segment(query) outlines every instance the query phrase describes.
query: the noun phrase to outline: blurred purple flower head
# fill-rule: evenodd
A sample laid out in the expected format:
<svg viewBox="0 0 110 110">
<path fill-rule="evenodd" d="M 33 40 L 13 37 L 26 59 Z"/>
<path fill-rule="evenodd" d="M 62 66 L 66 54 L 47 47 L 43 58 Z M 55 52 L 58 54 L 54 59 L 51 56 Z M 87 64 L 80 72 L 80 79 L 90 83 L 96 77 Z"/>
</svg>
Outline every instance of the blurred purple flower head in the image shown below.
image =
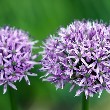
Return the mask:
<svg viewBox="0 0 110 110">
<path fill-rule="evenodd" d="M 24 78 L 28 84 L 29 85 L 30 85 L 29 78 L 28 80 L 28 75 L 32 76 L 36 76 L 36 74 L 32 73 L 31 73 L 27 70 L 30 70 L 36 63 L 37 62 L 33 61 L 36 57 L 36 55 L 32 56 L 32 50 L 33 46 L 36 42 L 36 41 L 34 42 L 30 41 L 29 36 L 28 34 L 21 30 L 20 30 L 13 28 L 6 26 L 8 27 L 0 28 L 0 83 L 1 87 L 3 85 L 4 87 L 3 92 L 4 94 L 7 90 L 7 85 L 11 86 L 12 88 L 17 89 L 15 85 L 13 84 L 17 81 L 21 81 L 23 77 Z"/>
<path fill-rule="evenodd" d="M 41 62 L 42 66 L 41 70 L 46 71 L 46 75 L 44 76 L 43 77 L 43 81 L 48 81 L 55 84 L 57 89 L 60 88 L 64 89 L 62 88 L 66 85 L 65 84 L 69 83 L 72 85 L 70 89 L 71 92 L 75 86 L 79 86 L 79 88 L 76 92 L 75 96 L 79 96 L 82 92 L 84 92 L 87 99 L 88 96 L 93 97 L 94 93 L 99 93 L 99 98 L 103 90 L 105 90 L 110 93 L 110 27 L 104 24 L 97 21 L 75 21 L 66 28 L 61 27 L 57 34 L 57 36 L 50 36 L 46 41 L 44 44 L 43 48 L 43 52 L 41 52 L 43 58 L 42 58 Z"/>
</svg>

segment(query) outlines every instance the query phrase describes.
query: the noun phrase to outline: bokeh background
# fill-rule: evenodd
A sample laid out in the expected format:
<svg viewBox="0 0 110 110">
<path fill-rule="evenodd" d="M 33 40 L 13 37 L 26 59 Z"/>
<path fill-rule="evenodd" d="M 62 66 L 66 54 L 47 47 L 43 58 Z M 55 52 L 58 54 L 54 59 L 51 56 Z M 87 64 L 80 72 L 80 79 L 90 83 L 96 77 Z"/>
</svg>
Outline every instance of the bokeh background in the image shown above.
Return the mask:
<svg viewBox="0 0 110 110">
<path fill-rule="evenodd" d="M 54 34 L 58 29 L 59 27 L 64 26 L 64 27 L 76 19 L 90 19 L 97 20 L 95 19 L 101 20 L 104 22 L 109 23 L 110 17 L 110 0 L 0 0 L 0 26 L 8 25 L 17 27 L 29 32 L 32 36 L 31 39 L 35 40 L 39 40 L 39 42 L 36 46 L 40 47 L 42 45 L 42 41 L 44 41 L 50 34 Z M 37 69 L 41 67 L 39 66 L 35 66 L 35 67 L 32 71 L 38 74 L 38 76 L 36 77 L 30 77 L 31 85 L 29 86 L 26 84 L 24 80 L 21 83 L 17 83 L 16 85 L 18 89 L 17 91 L 12 90 L 15 92 L 15 97 L 17 105 L 19 110 L 81 110 L 81 96 L 79 97 L 74 97 L 75 93 L 75 89 L 73 92 L 69 93 L 69 89 L 70 85 L 68 85 L 62 90 L 56 90 L 54 86 L 47 82 L 42 82 L 40 78 L 44 73 L 41 72 Z M 110 110 L 110 95 L 104 91 L 100 99 L 98 99 L 96 94 L 93 98 L 90 98 L 90 110 Z M 2 87 L 0 87 L 0 110 L 11 110 L 9 94 L 9 92 L 7 92 L 4 96 L 2 92 Z M 36 53 L 42 50 L 41 49 L 37 49 L 33 51 Z M 40 60 L 40 56 L 37 60 L 38 61 Z"/>
</svg>

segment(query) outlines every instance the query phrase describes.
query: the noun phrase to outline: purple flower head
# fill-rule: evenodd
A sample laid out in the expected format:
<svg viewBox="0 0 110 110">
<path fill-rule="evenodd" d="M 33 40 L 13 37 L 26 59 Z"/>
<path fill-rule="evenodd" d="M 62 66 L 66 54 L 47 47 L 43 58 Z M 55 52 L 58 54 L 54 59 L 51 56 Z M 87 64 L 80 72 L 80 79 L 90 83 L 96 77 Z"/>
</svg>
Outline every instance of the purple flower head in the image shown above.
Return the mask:
<svg viewBox="0 0 110 110">
<path fill-rule="evenodd" d="M 28 80 L 28 75 L 32 76 L 36 76 L 36 74 L 32 73 L 31 73 L 27 70 L 29 70 L 37 63 L 33 61 L 36 57 L 36 55 L 32 56 L 32 51 L 33 45 L 37 42 L 34 42 L 30 41 L 28 34 L 21 30 L 20 30 L 13 28 L 6 26 L 8 27 L 2 28 L 0 30 L 0 83 L 1 87 L 3 84 L 4 88 L 3 92 L 4 94 L 7 90 L 7 85 L 11 86 L 13 89 L 17 89 L 15 85 L 13 84 L 17 81 L 21 81 L 23 77 L 29 85 L 30 85 L 29 78 Z"/>
<path fill-rule="evenodd" d="M 60 28 L 60 29 L 57 34 L 57 36 L 50 36 L 46 41 L 44 44 L 44 49 L 42 53 L 42 57 L 43 57 L 41 61 L 42 66 L 41 70 L 45 71 L 47 72 L 43 79 L 44 81 L 48 81 L 55 84 L 57 89 L 58 88 L 62 88 L 66 85 L 65 84 L 69 83 L 72 85 L 70 89 L 71 92 L 75 86 L 79 86 L 79 88 L 76 92 L 75 96 L 79 96 L 82 92 L 84 92 L 87 99 L 88 96 L 92 97 L 95 93 L 99 93 L 99 98 L 103 90 L 105 90 L 110 93 L 110 27 L 96 21 L 75 21 L 66 28 Z"/>
</svg>

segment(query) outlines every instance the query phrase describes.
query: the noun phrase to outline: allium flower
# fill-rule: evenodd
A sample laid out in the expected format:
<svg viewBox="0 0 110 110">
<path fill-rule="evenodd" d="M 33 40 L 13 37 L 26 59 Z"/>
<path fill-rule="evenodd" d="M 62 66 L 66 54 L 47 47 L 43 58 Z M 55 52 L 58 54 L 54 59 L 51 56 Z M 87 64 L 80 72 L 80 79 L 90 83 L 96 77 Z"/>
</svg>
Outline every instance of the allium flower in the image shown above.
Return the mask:
<svg viewBox="0 0 110 110">
<path fill-rule="evenodd" d="M 29 39 L 29 38 L 28 34 L 23 31 L 13 28 L 11 28 L 7 26 L 8 27 L 2 28 L 0 28 L 0 83 L 1 87 L 3 84 L 4 88 L 4 94 L 7 90 L 7 85 L 11 86 L 13 89 L 17 89 L 15 85 L 13 84 L 17 81 L 21 81 L 23 77 L 29 85 L 30 85 L 29 78 L 28 80 L 28 75 L 32 76 L 36 76 L 36 74 L 28 72 L 28 71 L 37 63 L 33 61 L 36 57 L 36 55 L 32 56 L 32 49 L 33 45 L 37 42 L 31 42 Z"/>
<path fill-rule="evenodd" d="M 43 78 L 44 81 L 48 81 L 55 84 L 57 89 L 60 88 L 64 89 L 62 88 L 66 85 L 65 84 L 69 83 L 72 85 L 70 89 L 70 92 L 75 86 L 79 86 L 79 88 L 77 91 L 75 96 L 79 96 L 82 92 L 84 92 L 87 99 L 88 96 L 92 97 L 95 93 L 99 93 L 99 98 L 103 90 L 105 90 L 110 93 L 110 27 L 96 21 L 75 21 L 66 28 L 61 28 L 58 32 L 57 36 L 50 36 L 46 41 L 44 44 L 43 48 L 42 57 L 43 57 L 41 61 L 42 66 L 41 70 L 45 71 L 47 72 L 45 76 Z"/>
</svg>

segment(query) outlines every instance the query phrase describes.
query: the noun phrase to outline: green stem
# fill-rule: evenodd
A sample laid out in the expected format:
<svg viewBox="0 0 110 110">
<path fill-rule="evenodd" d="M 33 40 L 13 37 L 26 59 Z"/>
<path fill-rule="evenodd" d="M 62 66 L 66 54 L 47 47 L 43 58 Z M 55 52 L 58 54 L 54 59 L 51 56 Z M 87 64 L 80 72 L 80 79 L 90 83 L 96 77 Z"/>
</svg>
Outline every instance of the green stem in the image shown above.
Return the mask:
<svg viewBox="0 0 110 110">
<path fill-rule="evenodd" d="M 89 96 L 87 100 L 86 97 L 84 93 L 82 95 L 82 110 L 89 110 Z"/>
<path fill-rule="evenodd" d="M 11 110 L 18 110 L 17 107 L 16 98 L 15 91 L 11 88 L 9 88 L 9 96 L 10 100 Z"/>
</svg>

